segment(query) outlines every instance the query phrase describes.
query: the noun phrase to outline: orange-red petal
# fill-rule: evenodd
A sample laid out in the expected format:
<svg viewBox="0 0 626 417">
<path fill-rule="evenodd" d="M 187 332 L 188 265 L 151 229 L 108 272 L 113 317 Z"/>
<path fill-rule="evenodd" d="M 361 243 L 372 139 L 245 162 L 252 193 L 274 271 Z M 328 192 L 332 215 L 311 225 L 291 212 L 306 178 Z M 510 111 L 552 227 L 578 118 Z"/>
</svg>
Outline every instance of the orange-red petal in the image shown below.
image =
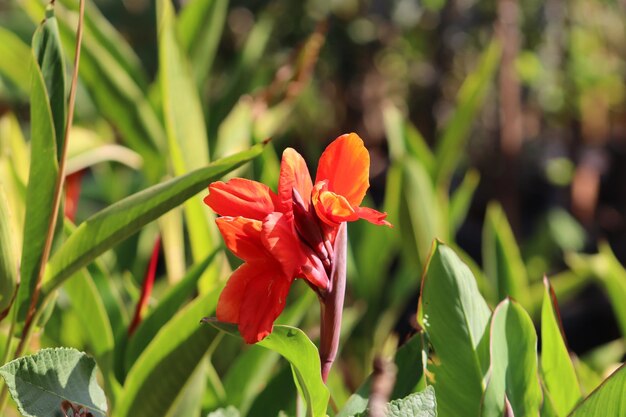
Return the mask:
<svg viewBox="0 0 626 417">
<path fill-rule="evenodd" d="M 290 277 L 293 277 L 304 260 L 304 256 L 300 247 L 301 243 L 297 236 L 293 225 L 293 221 L 286 214 L 277 212 L 269 215 L 264 219 L 262 229 L 263 243 L 266 249 L 280 265 L 284 274 Z"/>
<path fill-rule="evenodd" d="M 360 218 L 368 221 L 376 225 L 382 225 L 390 227 L 393 227 L 392 224 L 385 220 L 387 216 L 387 213 L 377 211 L 373 209 L 366 207 L 357 207 L 357 213 Z"/>
<path fill-rule="evenodd" d="M 308 209 L 311 192 L 313 186 L 306 162 L 298 152 L 291 148 L 287 148 L 283 153 L 281 162 L 278 192 L 281 202 L 284 207 L 284 211 L 291 212 L 292 198 L 292 190 L 295 188 L 303 199 L 306 208 Z"/>
<path fill-rule="evenodd" d="M 262 222 L 258 220 L 249 219 L 241 217 L 235 217 L 225 216 L 216 219 L 216 223 L 223 237 L 226 246 L 238 257 L 247 261 L 266 258 L 268 256 L 263 242 L 262 231 Z"/>
<path fill-rule="evenodd" d="M 239 323 L 241 305 L 248 286 L 249 281 L 256 278 L 255 275 L 260 271 L 250 263 L 245 263 L 235 270 L 229 279 L 225 287 L 222 291 L 218 300 L 216 312 L 217 319 L 224 322 L 235 323 Z"/>
<path fill-rule="evenodd" d="M 279 270 L 272 268 L 256 267 L 261 270 L 255 272 L 255 276 L 250 279 L 246 288 L 241 305 L 238 324 L 239 330 L 246 343 L 255 343 L 261 340 L 271 333 L 273 324 L 276 319 L 284 309 L 289 289 L 293 280 L 281 274 Z"/>
<path fill-rule="evenodd" d="M 240 216 L 252 219 L 261 220 L 270 213 L 276 211 L 276 207 L 280 204 L 278 196 L 265 185 L 255 181 L 241 178 L 234 178 L 225 183 L 220 181 L 209 184 L 209 195 L 204 198 L 204 202 L 217 213 L 223 216 Z"/>
<path fill-rule="evenodd" d="M 316 213 L 321 220 L 330 225 L 335 226 L 342 222 L 349 221 L 354 221 L 359 219 L 358 215 L 347 199 L 343 196 L 327 190 L 324 182 L 315 185 L 312 195 L 312 202 L 315 208 Z"/>
<path fill-rule="evenodd" d="M 356 133 L 351 133 L 340 136 L 327 147 L 320 158 L 315 183 L 322 181 L 327 181 L 329 190 L 344 197 L 351 206 L 359 206 L 362 201 L 369 186 L 369 174 L 370 158 L 361 138 Z"/>
</svg>

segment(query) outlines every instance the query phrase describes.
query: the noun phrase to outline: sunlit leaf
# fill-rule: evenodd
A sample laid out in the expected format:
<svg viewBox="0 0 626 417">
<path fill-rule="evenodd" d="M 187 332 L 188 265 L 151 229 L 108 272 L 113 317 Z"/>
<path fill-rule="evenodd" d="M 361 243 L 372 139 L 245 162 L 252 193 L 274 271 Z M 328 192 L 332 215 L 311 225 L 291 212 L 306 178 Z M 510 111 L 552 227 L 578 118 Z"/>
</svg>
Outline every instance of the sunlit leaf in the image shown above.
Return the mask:
<svg viewBox="0 0 626 417">
<path fill-rule="evenodd" d="M 282 325 L 275 325 L 271 334 L 256 344 L 278 353 L 290 362 L 296 383 L 307 404 L 307 417 L 325 417 L 329 399 L 329 392 L 321 378 L 319 353 L 316 347 L 300 329 Z M 239 335 L 236 325 L 207 320 L 209 324 L 232 335 Z"/>
<path fill-rule="evenodd" d="M 70 348 L 41 349 L 36 355 L 19 358 L 0 367 L 0 374 L 4 379 L 14 400 L 17 404 L 20 412 L 26 417 L 57 417 L 61 409 L 61 404 L 65 399 L 76 405 L 85 407 L 95 416 L 103 417 L 107 415 L 107 403 L 103 392 L 96 380 L 97 370 L 95 362 L 85 354 Z"/>
<path fill-rule="evenodd" d="M 578 384 L 575 370 L 568 351 L 561 323 L 556 297 L 547 278 L 543 278 L 545 287 L 541 318 L 541 338 L 542 342 L 541 361 L 541 374 L 546 388 L 550 395 L 557 416 L 566 416 L 582 398 L 580 388 Z"/>
<path fill-rule="evenodd" d="M 489 364 L 488 342 L 489 336 L 488 327 L 491 311 L 478 290 L 474 276 L 469 269 L 450 248 L 439 241 L 435 241 L 422 284 L 422 290 L 419 307 L 419 314 L 440 363 L 434 371 L 436 381 L 435 390 L 437 397 L 439 415 L 443 417 L 478 416 L 484 387 L 483 380 Z"/>
<path fill-rule="evenodd" d="M 527 313 L 518 303 L 507 298 L 500 303 L 493 313 L 490 346 L 491 360 L 489 380 L 485 392 L 482 408 L 482 417 L 502 417 L 505 412 L 505 399 L 506 397 L 515 416 L 539 417 L 539 411 L 542 400 L 542 394 L 539 382 L 537 358 L 537 337 L 532 321 Z"/>
<path fill-rule="evenodd" d="M 435 395 L 435 391 L 432 386 L 430 386 L 420 392 L 414 393 L 409 395 L 404 398 L 391 401 L 387 406 L 385 417 L 437 417 L 437 403 Z M 354 417 L 366 417 L 372 415 L 368 412 L 356 414 Z"/>
<path fill-rule="evenodd" d="M 595 417 L 622 416 L 626 407 L 626 395 L 623 394 L 626 392 L 626 365 L 622 365 L 593 392 L 569 415 L 572 417 Z"/>
</svg>

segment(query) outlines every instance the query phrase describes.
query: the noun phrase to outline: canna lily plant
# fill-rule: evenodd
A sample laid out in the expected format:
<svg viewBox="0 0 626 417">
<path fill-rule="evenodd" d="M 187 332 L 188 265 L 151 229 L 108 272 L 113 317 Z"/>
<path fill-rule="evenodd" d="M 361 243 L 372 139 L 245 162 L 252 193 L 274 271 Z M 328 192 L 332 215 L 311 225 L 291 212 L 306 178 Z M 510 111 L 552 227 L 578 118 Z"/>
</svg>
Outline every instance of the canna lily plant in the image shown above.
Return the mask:
<svg viewBox="0 0 626 417">
<path fill-rule="evenodd" d="M 364 219 L 376 225 L 392 226 L 385 220 L 386 214 L 360 205 L 369 186 L 369 174 L 370 158 L 361 138 L 355 132 L 340 136 L 328 146 L 321 156 L 314 184 L 303 157 L 290 147 L 283 152 L 277 194 L 262 183 L 240 178 L 212 183 L 204 202 L 221 216 L 216 221 L 227 247 L 244 262 L 231 276 L 219 299 L 216 312 L 218 320 L 236 324 L 244 340 L 250 344 L 258 342 L 271 333 L 273 324 L 284 308 L 288 292 L 295 279 L 302 277 L 319 298 L 321 310 L 320 356 L 322 377 L 325 382 L 337 352 L 346 282 L 347 222 Z"/>
</svg>

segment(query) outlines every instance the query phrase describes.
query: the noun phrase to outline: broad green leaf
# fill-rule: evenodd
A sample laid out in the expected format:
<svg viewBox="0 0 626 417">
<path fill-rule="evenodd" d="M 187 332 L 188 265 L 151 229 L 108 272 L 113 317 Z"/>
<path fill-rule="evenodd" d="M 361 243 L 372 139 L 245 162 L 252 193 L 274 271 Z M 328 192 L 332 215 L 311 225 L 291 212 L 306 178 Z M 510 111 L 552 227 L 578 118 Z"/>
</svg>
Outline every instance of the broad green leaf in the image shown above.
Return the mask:
<svg viewBox="0 0 626 417">
<path fill-rule="evenodd" d="M 114 406 L 119 387 L 119 383 L 115 378 L 113 370 L 114 364 L 114 342 L 113 331 L 101 297 L 91 275 L 86 269 L 82 269 L 68 280 L 63 287 L 67 294 L 80 322 L 80 328 L 71 331 L 84 332 L 85 338 L 93 354 L 104 377 L 105 387 L 110 401 Z"/>
<path fill-rule="evenodd" d="M 156 307 L 147 314 L 131 337 L 126 348 L 124 361 L 126 369 L 130 369 L 132 365 L 150 342 L 158 332 L 178 310 L 197 288 L 197 282 L 202 274 L 214 259 L 218 251 L 214 251 L 202 261 L 190 269 L 182 280 L 171 289 L 159 302 Z"/>
<path fill-rule="evenodd" d="M 490 345 L 491 357 L 490 374 L 482 406 L 482 417 L 500 417 L 504 415 L 505 409 L 505 395 L 508 400 L 515 416 L 528 417 L 539 417 L 539 411 L 542 400 L 542 392 L 539 383 L 537 356 L 537 337 L 532 321 L 520 304 L 507 298 L 500 303 L 493 313 Z"/>
<path fill-rule="evenodd" d="M 623 394 L 626 392 L 626 365 L 622 365 L 595 390 L 569 415 L 572 417 L 615 417 L 624 415 L 626 408 L 626 395 Z"/>
<path fill-rule="evenodd" d="M 64 138 L 67 108 L 66 91 L 66 78 L 62 47 L 56 18 L 54 14 L 54 6 L 49 6 L 46 10 L 46 15 L 44 21 L 40 24 L 33 37 L 33 51 L 42 72 L 51 109 L 57 144 L 57 160 L 60 160 L 60 154 L 62 149 Z"/>
<path fill-rule="evenodd" d="M 31 67 L 32 82 L 31 87 L 31 160 L 29 174 L 29 182 L 27 190 L 25 222 L 22 253 L 20 265 L 20 276 L 21 280 L 16 299 L 17 313 L 16 317 L 17 323 L 22 323 L 27 315 L 31 298 L 36 286 L 46 234 L 52 217 L 56 215 L 52 210 L 55 184 L 58 174 L 58 170 L 56 136 L 52 113 L 46 88 L 45 77 L 34 54 L 33 53 Z"/>
<path fill-rule="evenodd" d="M 444 129 L 440 138 L 437 142 L 435 150 L 436 161 L 434 175 L 435 183 L 440 184 L 448 184 L 459 161 L 464 154 L 464 146 L 476 117 L 499 64 L 501 52 L 501 46 L 497 40 L 493 40 L 483 53 L 475 70 L 467 76 L 460 89 L 457 98 L 457 107 Z"/>
<path fill-rule="evenodd" d="M 205 167 L 156 185 L 126 198 L 97 213 L 79 225 L 77 229 L 59 248 L 50 260 L 44 281 L 43 294 L 49 294 L 67 278 L 101 254 L 137 231 L 143 226 L 182 203 L 206 187 L 211 182 L 237 167 L 247 162 L 261 153 L 263 145 L 258 145 L 248 150 L 214 162 Z"/>
<path fill-rule="evenodd" d="M 176 30 L 174 9 L 170 0 L 157 0 L 157 23 L 159 50 L 159 79 L 164 120 L 166 129 L 168 148 L 175 175 L 181 175 L 206 165 L 209 161 L 208 140 L 200 100 L 187 59 L 181 49 Z M 204 258 L 214 245 L 212 237 L 217 236 L 210 222 L 211 214 L 200 199 L 192 199 L 184 205 L 193 256 L 196 262 Z"/>
<path fill-rule="evenodd" d="M 597 372 L 593 369 L 584 361 L 578 358 L 574 358 L 573 364 L 576 372 L 577 380 L 579 381 L 581 389 L 583 396 L 586 396 L 598 387 L 602 383 L 603 379 L 601 374 Z"/>
<path fill-rule="evenodd" d="M 256 346 L 251 346 L 250 348 L 238 355 L 236 359 L 230 366 L 223 379 L 227 403 L 235 406 L 245 414 L 249 411 L 250 405 L 260 390 L 266 383 L 279 358 L 276 352 Z M 296 302 L 285 309 L 278 320 L 279 324 L 284 324 L 292 326 L 297 326 L 316 299 L 312 292 L 308 291 L 296 300 Z"/>
<path fill-rule="evenodd" d="M 435 370 L 437 400 L 439 415 L 443 417 L 478 416 L 484 387 L 483 380 L 489 363 L 488 342 L 489 336 L 488 327 L 491 311 L 478 290 L 475 279 L 470 270 L 449 247 L 438 241 L 435 241 L 423 281 L 418 314 L 441 364 Z"/>
<path fill-rule="evenodd" d="M 566 416 L 582 398 L 580 388 L 578 384 L 575 369 L 568 351 L 561 323 L 556 296 L 548 280 L 544 277 L 544 286 L 545 286 L 541 317 L 541 338 L 542 342 L 541 359 L 541 374 L 546 388 L 552 400 L 552 404 L 558 416 Z"/>
<path fill-rule="evenodd" d="M 492 203 L 488 206 L 483 231 L 483 267 L 486 275 L 496 290 L 498 302 L 509 296 L 525 304 L 528 297 L 528 284 L 524 264 L 520 254 L 519 248 L 505 214 L 501 207 L 496 203 Z"/>
<path fill-rule="evenodd" d="M 304 398 L 307 405 L 307 417 L 325 417 L 329 399 L 329 392 L 321 378 L 321 370 L 319 354 L 317 348 L 301 330 L 292 326 L 275 325 L 271 334 L 256 344 L 281 354 L 291 364 L 296 384 Z M 232 335 L 239 335 L 236 325 L 209 320 L 205 322 Z"/>
<path fill-rule="evenodd" d="M 26 417 L 58 417 L 62 401 L 66 400 L 76 405 L 86 407 L 94 416 L 105 417 L 107 412 L 107 402 L 103 391 L 98 385 L 96 380 L 97 370 L 95 362 L 85 354 L 70 348 L 41 349 L 36 355 L 19 358 L 0 367 L 0 374 L 4 379 L 14 400 L 18 406 L 19 411 Z"/>
<path fill-rule="evenodd" d="M 449 210 L 449 219 L 451 231 L 454 233 L 460 228 L 465 220 L 475 192 L 480 180 L 480 175 L 477 170 L 471 169 L 465 175 L 462 182 L 452 194 L 450 199 Z"/>
<path fill-rule="evenodd" d="M 185 389 L 192 379 L 194 372 L 206 358 L 217 332 L 200 325 L 199 321 L 203 317 L 214 312 L 219 292 L 217 291 L 195 299 L 164 325 L 136 361 L 127 376 L 122 394 L 113 415 L 117 417 L 140 417 L 171 416 L 185 394 Z"/>
<path fill-rule="evenodd" d="M 4 27 L 0 27 L 0 56 L 4 57 L 0 61 L 0 73 L 6 77 L 25 93 L 29 93 L 31 80 L 28 71 L 24 71 L 24 64 L 30 60 L 30 48 L 16 35 Z"/>
<path fill-rule="evenodd" d="M 197 87 L 201 91 L 203 86 L 211 71 L 212 65 L 226 19 L 229 0 L 192 0 L 187 3 L 181 12 L 177 22 L 177 27 L 181 43 L 190 59 L 192 70 Z"/>
<path fill-rule="evenodd" d="M 395 400 L 406 396 L 413 392 L 415 388 L 423 377 L 425 352 L 426 347 L 424 343 L 425 334 L 416 334 L 406 343 L 399 348 L 395 355 L 394 362 L 397 369 L 396 381 L 391 394 L 390 399 Z M 372 376 L 370 375 L 354 394 L 349 398 L 345 405 L 336 416 L 338 417 L 348 417 L 366 410 L 371 389 Z"/>
<path fill-rule="evenodd" d="M 13 299 L 17 283 L 18 270 L 17 261 L 17 254 L 13 240 L 14 232 L 12 224 L 12 216 L 8 206 L 8 200 L 3 187 L 0 182 L 0 321 L 2 320 L 5 312 L 7 313 Z"/>
<path fill-rule="evenodd" d="M 391 401 L 387 406 L 385 417 L 437 417 L 437 403 L 435 393 L 435 391 L 432 386 L 428 386 L 423 391 L 411 394 L 404 398 Z M 356 415 L 353 417 L 365 417 L 370 415 L 369 412 L 364 412 Z"/>
</svg>

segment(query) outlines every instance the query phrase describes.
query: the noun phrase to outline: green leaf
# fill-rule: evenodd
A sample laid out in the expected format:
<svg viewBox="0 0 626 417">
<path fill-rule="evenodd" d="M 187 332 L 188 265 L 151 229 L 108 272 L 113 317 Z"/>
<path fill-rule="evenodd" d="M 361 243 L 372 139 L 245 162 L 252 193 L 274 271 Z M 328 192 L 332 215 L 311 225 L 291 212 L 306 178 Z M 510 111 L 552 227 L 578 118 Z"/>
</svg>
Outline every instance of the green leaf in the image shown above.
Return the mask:
<svg viewBox="0 0 626 417">
<path fill-rule="evenodd" d="M 402 399 L 391 401 L 386 415 L 389 417 L 406 417 L 410 416 L 415 417 L 437 417 L 437 404 L 435 395 L 435 391 L 431 385 L 421 392 L 412 394 Z"/>
<path fill-rule="evenodd" d="M 626 392 L 626 365 L 622 365 L 595 390 L 569 415 L 572 417 L 594 417 L 623 416 L 626 409 L 626 395 L 623 394 Z"/>
<path fill-rule="evenodd" d="M 260 154 L 262 150 L 262 145 L 258 145 L 248 150 L 212 163 L 206 167 L 156 185 L 126 198 L 97 213 L 79 225 L 75 232 L 70 236 L 50 259 L 44 281 L 43 294 L 49 294 L 67 278 L 101 254 L 137 231 L 142 227 L 196 194 L 211 182 Z"/>
<path fill-rule="evenodd" d="M 480 175 L 478 171 L 474 169 L 470 169 L 465 175 L 462 182 L 452 194 L 449 206 L 449 217 L 450 227 L 453 232 L 456 232 L 462 225 L 467 215 L 476 189 L 480 180 Z"/>
<path fill-rule="evenodd" d="M 131 337 L 126 348 L 124 361 L 126 369 L 130 369 L 132 365 L 161 328 L 175 315 L 178 310 L 197 288 L 196 284 L 202 274 L 215 258 L 217 251 L 214 251 L 202 261 L 191 268 L 179 283 L 176 284 L 159 302 L 156 307 L 147 314 Z"/>
<path fill-rule="evenodd" d="M 55 131 L 57 143 L 57 160 L 59 160 L 64 138 L 67 108 L 66 93 L 66 78 L 62 47 L 56 18 L 54 14 L 54 6 L 49 6 L 46 10 L 46 16 L 44 21 L 40 24 L 33 37 L 33 51 L 43 75 L 49 99 Z"/>
<path fill-rule="evenodd" d="M 44 76 L 36 58 L 33 53 L 31 68 L 32 81 L 31 88 L 31 159 L 26 200 L 25 226 L 23 236 L 23 246 L 20 267 L 21 283 L 19 287 L 16 300 L 17 314 L 17 323 L 22 323 L 27 315 L 31 298 L 37 284 L 37 277 L 39 272 L 45 239 L 51 218 L 57 214 L 52 212 L 55 184 L 58 174 L 57 149 L 54 123 Z"/>
<path fill-rule="evenodd" d="M 114 413 L 114 417 L 140 417 L 171 416 L 185 394 L 185 390 L 195 371 L 206 357 L 218 332 L 208 330 L 198 322 L 201 318 L 214 312 L 219 292 L 215 291 L 194 300 L 165 324 L 146 348 L 131 368 L 125 382 L 123 392 Z"/>
<path fill-rule="evenodd" d="M 86 407 L 96 416 L 105 417 L 107 410 L 107 403 L 103 391 L 98 385 L 96 380 L 97 370 L 95 362 L 85 354 L 70 348 L 41 349 L 36 355 L 19 358 L 0 367 L 0 374 L 4 379 L 14 400 L 17 404 L 19 411 L 26 417 L 56 417 L 61 409 L 61 404 L 64 399 L 76 405 Z"/>
<path fill-rule="evenodd" d="M 30 60 L 30 49 L 27 44 L 22 41 L 19 37 L 4 27 L 0 27 L 0 56 L 4 57 L 0 61 L 0 73 L 6 77 L 25 93 L 29 93 L 31 80 L 29 72 L 24 70 L 24 64 Z"/>
<path fill-rule="evenodd" d="M 492 203 L 488 206 L 483 231 L 483 265 L 485 274 L 495 288 L 499 302 L 509 296 L 525 304 L 528 298 L 528 282 L 523 261 L 513 233 L 502 208 L 496 203 Z"/>
<path fill-rule="evenodd" d="M 12 225 L 12 217 L 9 209 L 7 196 L 1 182 L 0 185 L 0 322 L 4 314 L 10 306 L 13 300 L 17 283 L 18 270 L 17 263 L 17 255 L 13 241 L 14 231 Z"/>
<path fill-rule="evenodd" d="M 425 388 L 422 392 L 413 393 L 404 398 L 392 401 L 386 406 L 388 407 L 385 413 L 386 417 L 437 417 L 437 403 L 435 395 L 435 391 L 432 386 L 430 386 Z M 365 417 L 371 415 L 367 412 L 353 416 L 356 417 Z"/>
<path fill-rule="evenodd" d="M 435 241 L 423 281 L 418 314 L 433 346 L 441 365 L 435 369 L 437 401 L 439 414 L 443 417 L 478 416 L 483 392 L 483 379 L 489 363 L 488 355 L 488 327 L 491 311 L 478 290 L 475 279 L 470 270 L 449 247 L 438 241 Z"/>
<path fill-rule="evenodd" d="M 275 325 L 271 334 L 256 344 L 281 354 L 291 364 L 296 384 L 304 398 L 307 405 L 307 417 L 325 417 L 329 399 L 329 392 L 321 378 L 321 370 L 319 354 L 317 348 L 301 330 L 292 326 Z M 239 335 L 236 325 L 209 320 L 204 320 L 209 324 L 232 335 Z"/>
<path fill-rule="evenodd" d="M 157 0 L 157 24 L 159 48 L 159 79 L 164 120 L 166 129 L 168 148 L 175 175 L 182 175 L 192 170 L 205 166 L 209 161 L 208 140 L 198 91 L 194 83 L 187 58 L 181 49 L 175 26 L 175 15 L 171 0 Z M 185 203 L 185 212 L 188 228 L 194 261 L 199 261 L 205 257 L 215 245 L 212 236 L 216 236 L 211 218 L 212 214 L 198 198 Z"/>
<path fill-rule="evenodd" d="M 490 375 L 482 406 L 482 417 L 502 417 L 505 412 L 505 395 L 508 400 L 515 416 L 532 416 L 539 417 L 539 411 L 542 400 L 542 392 L 539 383 L 537 359 L 537 338 L 532 321 L 524 309 L 517 303 L 507 298 L 501 302 L 494 311 L 491 326 L 491 358 Z"/>
<path fill-rule="evenodd" d="M 542 342 L 541 363 L 541 374 L 546 388 L 551 398 L 557 416 L 566 416 L 582 398 L 574 366 L 571 360 L 566 344 L 559 313 L 556 296 L 548 280 L 544 277 L 544 286 L 545 286 L 541 317 L 541 338 Z"/>
<path fill-rule="evenodd" d="M 201 91 L 203 86 L 211 71 L 212 64 L 219 44 L 228 9 L 228 0 L 192 0 L 187 3 L 181 12 L 177 22 L 177 27 L 181 43 L 190 59 L 191 66 L 197 87 Z"/>
<path fill-rule="evenodd" d="M 441 137 L 437 142 L 435 150 L 436 161 L 434 175 L 435 183 L 440 184 L 448 184 L 461 156 L 464 155 L 464 146 L 481 105 L 483 101 L 499 63 L 501 52 L 501 46 L 497 40 L 493 40 L 482 55 L 476 69 L 464 80 L 457 97 L 457 107 L 451 118 L 447 123 Z"/>
</svg>

